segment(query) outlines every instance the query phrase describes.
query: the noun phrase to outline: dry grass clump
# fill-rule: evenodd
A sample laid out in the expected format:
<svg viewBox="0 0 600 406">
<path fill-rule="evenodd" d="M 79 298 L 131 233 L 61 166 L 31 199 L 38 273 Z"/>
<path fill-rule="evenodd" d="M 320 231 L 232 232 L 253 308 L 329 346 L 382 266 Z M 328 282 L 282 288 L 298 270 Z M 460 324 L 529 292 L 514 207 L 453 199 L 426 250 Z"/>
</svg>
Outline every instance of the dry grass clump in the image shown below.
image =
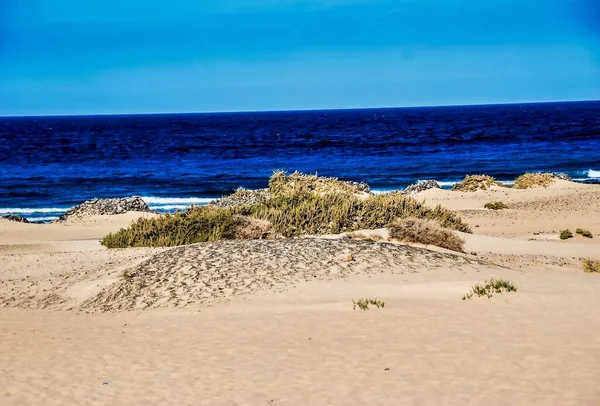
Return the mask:
<svg viewBox="0 0 600 406">
<path fill-rule="evenodd" d="M 357 307 L 362 310 L 368 310 L 370 305 L 376 306 L 378 308 L 384 308 L 385 306 L 385 302 L 375 299 L 360 299 L 357 301 L 352 300 L 353 306 L 353 310 L 356 310 Z"/>
<path fill-rule="evenodd" d="M 500 210 L 508 208 L 508 206 L 504 203 L 500 201 L 491 201 L 493 202 L 489 202 L 484 205 L 484 208 L 492 210 Z"/>
<path fill-rule="evenodd" d="M 517 178 L 512 188 L 519 189 L 525 189 L 534 188 L 547 187 L 553 183 L 555 179 L 555 175 L 548 173 L 527 173 Z"/>
<path fill-rule="evenodd" d="M 356 194 L 352 187 L 343 186 L 330 178 L 312 188 L 306 180 L 306 175 L 294 174 L 287 176 L 277 171 L 270 180 L 268 192 L 270 197 L 260 203 L 221 208 L 208 206 L 193 207 L 184 212 L 136 221 L 128 228 L 107 236 L 102 240 L 102 244 L 110 248 L 153 246 L 173 246 L 224 239 L 249 238 L 266 238 L 275 236 L 292 237 L 309 234 L 316 235 L 385 227 L 398 218 L 415 218 L 436 221 L 440 226 L 466 232 L 472 231 L 455 213 L 440 206 L 431 208 L 406 195 L 398 192 L 366 197 Z"/>
<path fill-rule="evenodd" d="M 568 230 L 564 230 L 560 231 L 559 238 L 562 240 L 566 240 L 574 237 L 573 233 L 570 230 L 566 229 Z"/>
<path fill-rule="evenodd" d="M 600 273 L 600 261 L 598 260 L 594 260 L 589 258 L 585 258 L 582 262 L 584 272 L 589 273 Z"/>
<path fill-rule="evenodd" d="M 174 246 L 226 239 L 255 239 L 268 238 L 272 228 L 269 223 L 255 219 L 243 217 L 235 214 L 228 209 L 209 207 L 193 207 L 186 211 L 153 218 L 141 218 L 134 222 L 127 228 L 123 228 L 118 232 L 109 234 L 101 240 L 101 244 L 109 248 Z"/>
<path fill-rule="evenodd" d="M 502 294 L 504 292 L 516 292 L 517 288 L 510 282 L 502 279 L 495 279 L 493 278 L 483 284 L 477 284 L 472 287 L 471 291 L 462 296 L 463 300 L 469 299 L 475 296 L 481 297 L 484 296 L 491 298 L 494 293 Z"/>
<path fill-rule="evenodd" d="M 424 220 L 407 218 L 397 220 L 390 224 L 390 236 L 401 241 L 411 243 L 418 243 L 428 245 L 432 245 L 451 250 L 460 252 L 464 252 L 464 240 L 450 231 L 442 229 L 436 222 Z"/>
<path fill-rule="evenodd" d="M 467 175 L 462 181 L 454 185 L 453 188 L 454 191 L 469 192 L 474 192 L 480 190 L 488 190 L 492 186 L 504 186 L 503 184 L 495 180 L 493 177 L 485 175 Z"/>
<path fill-rule="evenodd" d="M 578 228 L 577 230 L 576 228 L 576 234 L 578 234 L 584 237 L 589 238 L 593 238 L 593 235 L 589 230 L 585 229 Z"/>
</svg>

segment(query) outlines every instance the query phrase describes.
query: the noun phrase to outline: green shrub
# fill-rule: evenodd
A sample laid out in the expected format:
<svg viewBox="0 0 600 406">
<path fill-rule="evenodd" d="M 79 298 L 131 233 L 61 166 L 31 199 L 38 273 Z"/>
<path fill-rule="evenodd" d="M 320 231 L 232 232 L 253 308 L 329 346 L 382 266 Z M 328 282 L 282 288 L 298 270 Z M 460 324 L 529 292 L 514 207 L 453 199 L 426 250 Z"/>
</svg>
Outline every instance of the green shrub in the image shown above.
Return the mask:
<svg viewBox="0 0 600 406">
<path fill-rule="evenodd" d="M 470 233 L 470 228 L 453 212 L 438 206 L 431 208 L 407 195 L 397 192 L 365 197 L 350 186 L 331 178 L 313 187 L 309 180 L 320 179 L 311 175 L 293 174 L 288 176 L 276 171 L 269 181 L 268 198 L 260 203 L 225 208 L 208 206 L 193 207 L 184 212 L 146 219 L 139 219 L 128 227 L 103 238 L 102 244 L 110 248 L 172 246 L 225 239 L 246 238 L 266 238 L 276 236 L 291 237 L 309 234 L 316 235 L 385 227 L 398 218 L 414 218 L 436 221 L 440 226 Z"/>
<path fill-rule="evenodd" d="M 593 234 L 588 230 L 579 228 L 577 229 L 576 230 L 576 234 L 578 234 L 584 237 L 589 238 L 593 238 Z"/>
<path fill-rule="evenodd" d="M 484 205 L 484 208 L 494 210 L 499 210 L 506 209 L 508 206 L 502 202 L 500 201 L 491 201 L 493 202 L 489 202 Z"/>
<path fill-rule="evenodd" d="M 571 238 L 574 236 L 572 232 L 571 231 L 567 229 L 568 230 L 564 230 L 560 231 L 560 232 L 559 236 L 561 240 L 566 240 Z"/>
<path fill-rule="evenodd" d="M 501 279 L 496 279 L 492 278 L 483 284 L 477 284 L 472 287 L 471 291 L 462 296 L 463 301 L 464 300 L 472 298 L 474 296 L 482 297 L 483 296 L 490 298 L 492 297 L 494 293 L 502 294 L 504 292 L 516 292 L 517 288 L 513 284 L 508 281 Z"/>
<path fill-rule="evenodd" d="M 419 243 L 427 245 L 432 245 L 459 252 L 464 252 L 464 240 L 450 231 L 442 229 L 436 222 L 424 220 L 406 218 L 408 219 L 399 219 L 391 223 L 389 227 L 390 231 L 390 236 L 395 239 L 405 242 L 414 243 Z"/>
</svg>

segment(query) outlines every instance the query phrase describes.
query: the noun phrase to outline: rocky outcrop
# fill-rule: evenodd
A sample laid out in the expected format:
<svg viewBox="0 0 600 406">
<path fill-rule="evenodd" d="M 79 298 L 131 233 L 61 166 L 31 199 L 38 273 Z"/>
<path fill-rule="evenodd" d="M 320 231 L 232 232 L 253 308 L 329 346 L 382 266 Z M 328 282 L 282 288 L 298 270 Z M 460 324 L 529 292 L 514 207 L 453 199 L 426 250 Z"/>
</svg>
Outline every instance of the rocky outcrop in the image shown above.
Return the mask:
<svg viewBox="0 0 600 406">
<path fill-rule="evenodd" d="M 355 189 L 360 192 L 368 193 L 372 192 L 370 187 L 367 183 L 363 182 L 347 181 L 340 181 L 345 184 Z"/>
<path fill-rule="evenodd" d="M 30 223 L 27 219 L 21 216 L 17 215 L 12 215 L 8 214 L 10 215 L 1 216 L 1 218 L 6 220 L 11 221 L 23 223 Z"/>
<path fill-rule="evenodd" d="M 441 187 L 437 181 L 433 180 L 421 180 L 407 187 L 404 191 L 406 193 L 417 193 L 431 189 L 441 189 Z"/>
<path fill-rule="evenodd" d="M 85 202 L 68 210 L 65 214 L 60 217 L 57 221 L 61 222 L 70 219 L 79 219 L 97 215 L 112 215 L 123 214 L 129 212 L 152 212 L 144 200 L 139 196 L 133 196 L 131 197 L 123 198 L 101 199 L 94 199 Z"/>
<path fill-rule="evenodd" d="M 211 202 L 210 201 L 209 205 L 223 208 L 240 206 L 247 205 L 259 204 L 263 202 L 271 196 L 266 189 L 249 190 L 247 189 L 239 188 L 232 194 Z"/>
<path fill-rule="evenodd" d="M 557 179 L 568 181 L 573 181 L 573 178 L 570 176 L 564 173 L 551 173 L 552 176 Z"/>
</svg>

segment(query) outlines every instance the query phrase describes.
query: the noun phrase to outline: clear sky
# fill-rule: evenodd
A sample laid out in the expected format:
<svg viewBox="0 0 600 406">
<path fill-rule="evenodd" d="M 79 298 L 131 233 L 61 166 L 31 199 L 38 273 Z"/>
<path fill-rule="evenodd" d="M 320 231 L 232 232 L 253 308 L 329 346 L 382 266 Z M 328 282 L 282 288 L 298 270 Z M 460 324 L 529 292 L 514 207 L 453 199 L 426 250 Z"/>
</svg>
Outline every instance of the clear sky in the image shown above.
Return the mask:
<svg viewBox="0 0 600 406">
<path fill-rule="evenodd" d="M 0 115 L 27 115 L 304 109 L 490 103 L 538 101 L 600 99 L 600 0 L 160 0 L 0 0 Z"/>
</svg>

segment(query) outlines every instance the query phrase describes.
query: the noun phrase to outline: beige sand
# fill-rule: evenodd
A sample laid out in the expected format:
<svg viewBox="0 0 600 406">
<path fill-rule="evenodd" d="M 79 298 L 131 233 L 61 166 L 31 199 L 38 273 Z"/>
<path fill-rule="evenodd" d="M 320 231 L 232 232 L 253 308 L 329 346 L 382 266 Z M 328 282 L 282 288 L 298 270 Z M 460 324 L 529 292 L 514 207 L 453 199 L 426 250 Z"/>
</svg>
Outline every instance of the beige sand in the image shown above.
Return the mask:
<svg viewBox="0 0 600 406">
<path fill-rule="evenodd" d="M 226 405 L 249 404 L 309 405 L 465 405 L 600 405 L 600 275 L 582 273 L 580 258 L 600 256 L 600 238 L 559 241 L 557 231 L 582 227 L 600 235 L 600 187 L 558 182 L 550 188 L 520 191 L 506 189 L 469 193 L 426 191 L 420 197 L 459 211 L 474 227 L 474 234 L 465 236 L 467 254 L 386 243 L 386 230 L 372 232 L 380 242 L 343 238 L 223 242 L 168 249 L 106 250 L 97 241 L 102 235 L 126 225 L 139 214 L 97 218 L 81 223 L 26 225 L 0 220 L 0 405 L 86 405 Z M 518 292 L 461 301 L 461 297 L 472 285 L 491 277 L 506 278 L 517 286 Z M 385 301 L 384 309 L 352 310 L 352 300 L 375 297 Z M 489 200 L 502 200 L 512 208 L 496 212 L 481 208 Z"/>
</svg>

